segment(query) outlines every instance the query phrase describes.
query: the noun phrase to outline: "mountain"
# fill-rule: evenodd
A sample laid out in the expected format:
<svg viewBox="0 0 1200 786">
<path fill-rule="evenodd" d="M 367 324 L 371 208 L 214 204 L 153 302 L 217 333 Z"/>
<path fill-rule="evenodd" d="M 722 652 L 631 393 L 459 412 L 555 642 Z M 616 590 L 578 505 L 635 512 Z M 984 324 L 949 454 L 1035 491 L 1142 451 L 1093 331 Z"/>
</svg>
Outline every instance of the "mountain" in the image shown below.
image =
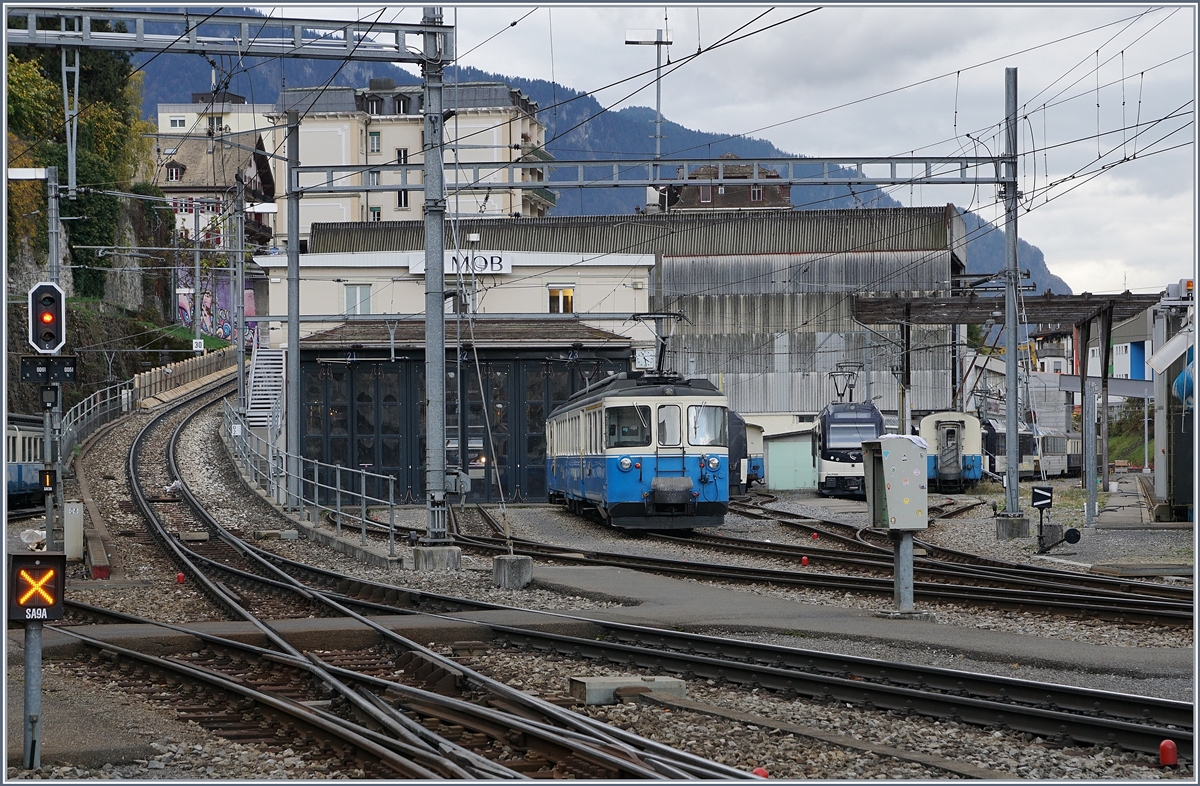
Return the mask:
<svg viewBox="0 0 1200 786">
<path fill-rule="evenodd" d="M 520 90 L 539 104 L 539 119 L 547 126 L 547 150 L 558 159 L 609 160 L 653 156 L 654 109 L 636 106 L 608 112 L 593 96 L 545 80 L 506 76 L 469 67 L 446 69 L 445 82 L 500 81 Z M 343 85 L 364 87 L 372 77 L 391 77 L 399 84 L 420 84 L 420 78 L 393 64 L 305 60 L 259 60 L 247 58 L 234 74 L 216 86 L 245 96 L 251 103 L 274 103 L 283 86 Z M 193 55 L 138 55 L 133 60 L 146 71 L 142 108 L 145 117 L 156 118 L 158 103 L 189 102 L 191 93 L 211 90 L 213 69 L 207 59 Z M 795 157 L 795 153 L 781 150 L 767 140 L 705 132 L 682 126 L 663 118 L 663 158 L 716 157 L 729 152 L 741 157 Z M 645 202 L 645 192 L 639 188 L 562 190 L 554 215 L 628 214 Z M 798 209 L 825 209 L 902 206 L 880 189 L 831 186 L 793 186 L 791 199 Z M 969 273 L 993 273 L 1003 268 L 1004 233 L 977 215 L 966 212 Z M 1071 288 L 1048 270 L 1041 250 L 1021 240 L 1018 251 L 1021 269 L 1030 270 L 1037 293 L 1071 294 Z M 217 12 L 260 15 L 251 9 L 223 9 Z M 205 14 L 208 10 L 191 8 L 190 14 Z"/>
</svg>

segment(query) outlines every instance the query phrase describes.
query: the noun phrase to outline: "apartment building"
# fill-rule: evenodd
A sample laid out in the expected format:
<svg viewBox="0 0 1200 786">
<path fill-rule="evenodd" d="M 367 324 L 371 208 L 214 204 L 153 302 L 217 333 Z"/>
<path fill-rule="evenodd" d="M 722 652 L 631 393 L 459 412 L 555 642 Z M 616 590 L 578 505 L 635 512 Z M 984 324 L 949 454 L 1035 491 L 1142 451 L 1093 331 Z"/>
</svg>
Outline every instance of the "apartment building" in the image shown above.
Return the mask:
<svg viewBox="0 0 1200 786">
<path fill-rule="evenodd" d="M 360 166 L 364 169 L 345 181 L 360 185 L 396 185 L 396 191 L 305 196 L 300 203 L 300 249 L 306 252 L 313 223 L 405 221 L 423 218 L 423 190 L 405 190 L 399 172 L 372 171 L 371 164 L 424 163 L 423 88 L 418 85 L 396 85 L 392 78 L 376 78 L 365 88 L 341 87 L 310 87 L 283 90 L 271 120 L 283 125 L 288 109 L 301 112 L 299 143 L 302 166 Z M 447 84 L 444 89 L 444 163 L 447 217 L 485 218 L 544 217 L 555 204 L 555 195 L 547 189 L 522 190 L 503 187 L 508 173 L 498 169 L 475 180 L 471 171 L 459 164 L 552 159 L 543 149 L 546 129 L 536 116 L 537 103 L 501 82 Z M 286 246 L 286 189 L 280 188 L 276 245 Z M 285 150 L 286 129 L 274 130 L 274 148 Z M 285 184 L 284 162 L 275 161 L 276 181 Z M 535 170 L 525 176 L 540 179 L 541 173 Z M 421 182 L 419 172 L 409 182 Z"/>
</svg>

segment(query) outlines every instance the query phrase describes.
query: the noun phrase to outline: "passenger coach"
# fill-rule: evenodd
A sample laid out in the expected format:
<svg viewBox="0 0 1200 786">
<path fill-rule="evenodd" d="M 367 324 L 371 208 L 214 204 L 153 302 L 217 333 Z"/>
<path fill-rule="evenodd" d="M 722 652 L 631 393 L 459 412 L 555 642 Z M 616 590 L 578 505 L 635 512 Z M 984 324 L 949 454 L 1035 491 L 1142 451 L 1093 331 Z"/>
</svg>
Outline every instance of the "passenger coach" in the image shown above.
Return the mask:
<svg viewBox="0 0 1200 786">
<path fill-rule="evenodd" d="M 628 372 L 615 375 L 575 395 L 552 413 L 548 423 L 547 475 L 551 502 L 562 502 L 575 513 L 592 507 L 614 527 L 637 529 L 684 529 L 721 526 L 729 503 L 728 411 L 726 398 L 710 381 L 671 374 Z"/>
</svg>

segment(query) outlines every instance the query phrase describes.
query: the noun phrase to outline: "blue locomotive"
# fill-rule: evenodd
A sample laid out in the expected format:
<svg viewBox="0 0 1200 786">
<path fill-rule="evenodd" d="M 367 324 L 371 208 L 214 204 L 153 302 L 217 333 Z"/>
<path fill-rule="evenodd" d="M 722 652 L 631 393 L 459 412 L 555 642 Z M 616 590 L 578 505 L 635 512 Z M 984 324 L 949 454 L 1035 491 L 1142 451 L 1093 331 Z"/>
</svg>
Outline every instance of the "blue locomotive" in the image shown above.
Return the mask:
<svg viewBox="0 0 1200 786">
<path fill-rule="evenodd" d="M 561 503 L 575 513 L 591 508 L 614 527 L 633 529 L 685 529 L 721 526 L 729 505 L 729 415 L 726 397 L 709 381 L 656 372 L 622 372 L 578 393 L 552 413 L 548 421 L 547 471 L 550 501 Z"/>
<path fill-rule="evenodd" d="M 36 416 L 10 414 L 7 418 L 5 453 L 6 483 L 6 494 L 9 510 L 29 507 L 42 504 L 44 496 L 38 471 L 43 468 L 43 418 Z"/>
</svg>

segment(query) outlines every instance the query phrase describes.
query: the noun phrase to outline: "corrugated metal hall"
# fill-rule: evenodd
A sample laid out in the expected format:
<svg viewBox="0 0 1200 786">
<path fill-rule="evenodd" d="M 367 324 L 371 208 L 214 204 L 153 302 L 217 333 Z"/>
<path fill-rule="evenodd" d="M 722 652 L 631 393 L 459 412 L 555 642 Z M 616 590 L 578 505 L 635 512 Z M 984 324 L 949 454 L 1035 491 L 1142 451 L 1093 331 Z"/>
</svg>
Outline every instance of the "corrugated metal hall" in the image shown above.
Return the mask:
<svg viewBox="0 0 1200 786">
<path fill-rule="evenodd" d="M 674 325 L 666 365 L 683 373 L 708 377 L 728 394 L 732 406 L 743 413 L 816 414 L 837 395 L 828 373 L 847 361 L 863 365 L 853 397 L 862 402 L 868 387 L 879 409 L 897 413 L 901 330 L 899 324 L 863 326 L 853 321 L 852 297 L 926 297 L 950 295 L 954 275 L 966 272 L 966 227 L 959 211 L 952 205 L 934 207 L 808 211 L 694 211 L 636 215 L 460 220 L 457 233 L 472 236 L 479 249 L 576 254 L 583 260 L 611 254 L 653 254 L 655 262 L 649 281 L 651 311 L 677 311 L 684 317 Z M 917 325 L 911 329 L 911 408 L 914 414 L 952 408 L 957 351 L 965 342 L 965 327 Z M 346 254 L 422 250 L 424 234 L 421 221 L 313 224 L 311 246 L 313 253 Z"/>
</svg>

